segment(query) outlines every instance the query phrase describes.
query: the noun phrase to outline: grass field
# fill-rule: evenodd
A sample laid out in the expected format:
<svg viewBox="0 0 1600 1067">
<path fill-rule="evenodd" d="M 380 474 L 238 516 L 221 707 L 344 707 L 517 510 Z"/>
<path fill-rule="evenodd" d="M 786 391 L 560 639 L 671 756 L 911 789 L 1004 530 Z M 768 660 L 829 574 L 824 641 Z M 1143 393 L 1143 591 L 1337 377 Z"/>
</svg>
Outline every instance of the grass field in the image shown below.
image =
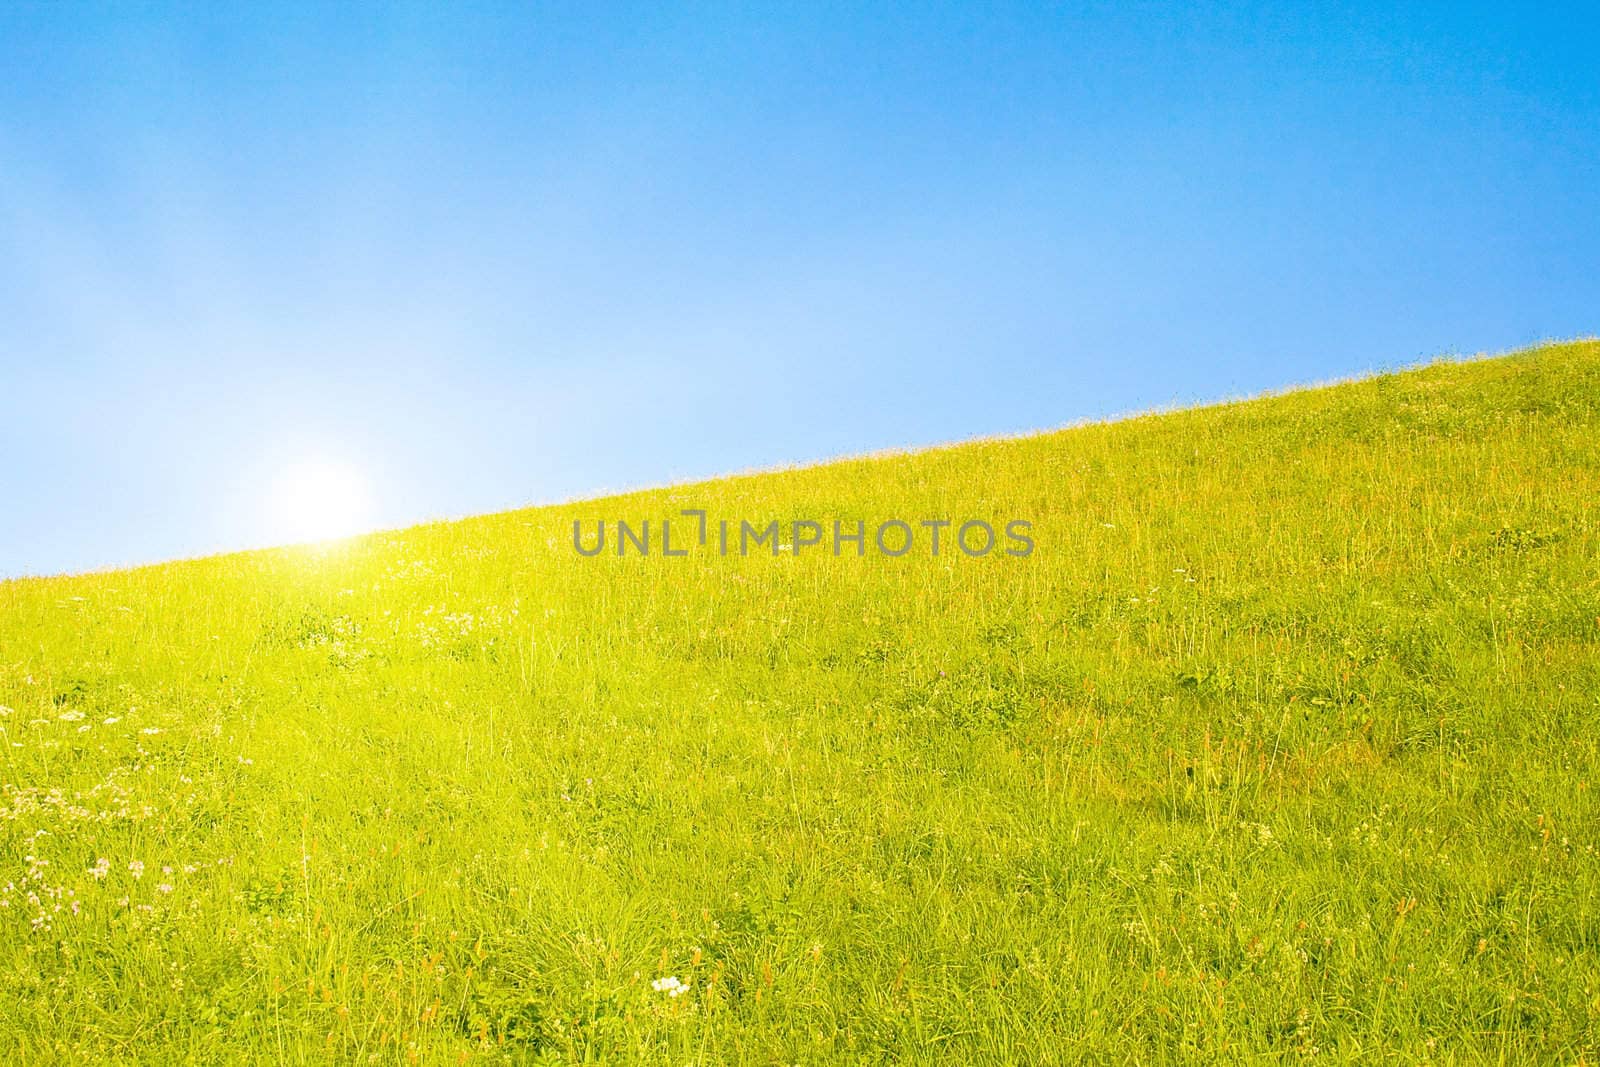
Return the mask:
<svg viewBox="0 0 1600 1067">
<path fill-rule="evenodd" d="M 323 547 L 261 551 L 119 572 L 0 583 L 0 1063 L 1160 1062 L 1253 1060 L 1595 1062 L 1600 1051 L 1600 526 L 1600 342 L 1581 342 L 1203 409 L 418 527 Z M 662 520 L 688 507 L 733 520 L 1031 519 L 1030 556 L 830 552 L 579 556 L 572 522 Z"/>
</svg>

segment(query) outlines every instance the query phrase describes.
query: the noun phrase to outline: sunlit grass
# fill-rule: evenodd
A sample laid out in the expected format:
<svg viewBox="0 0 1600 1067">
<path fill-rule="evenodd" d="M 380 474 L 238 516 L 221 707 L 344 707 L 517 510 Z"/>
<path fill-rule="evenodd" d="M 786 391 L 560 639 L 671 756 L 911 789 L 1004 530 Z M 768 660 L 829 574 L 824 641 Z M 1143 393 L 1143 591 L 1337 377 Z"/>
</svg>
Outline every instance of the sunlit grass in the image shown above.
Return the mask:
<svg viewBox="0 0 1600 1067">
<path fill-rule="evenodd" d="M 1600 879 L 1592 776 L 1600 760 L 1600 344 L 1585 342 L 1265 399 L 1014 440 L 730 480 L 376 535 L 322 554 L 289 548 L 85 577 L 0 583 L 0 1061 L 186 1062 L 1159 1062 L 1198 1059 L 1592 1062 L 1600 1045 Z M 661 518 L 693 506 L 735 519 L 1031 518 L 1038 547 L 1031 557 L 577 557 L 572 520 Z"/>
</svg>

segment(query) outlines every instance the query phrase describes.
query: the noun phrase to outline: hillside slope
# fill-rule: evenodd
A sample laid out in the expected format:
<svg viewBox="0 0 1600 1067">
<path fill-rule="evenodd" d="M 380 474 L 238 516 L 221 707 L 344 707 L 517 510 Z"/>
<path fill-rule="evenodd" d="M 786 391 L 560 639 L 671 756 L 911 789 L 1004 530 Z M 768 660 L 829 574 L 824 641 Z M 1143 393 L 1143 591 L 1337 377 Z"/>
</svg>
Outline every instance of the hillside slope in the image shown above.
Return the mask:
<svg viewBox="0 0 1600 1067">
<path fill-rule="evenodd" d="M 1196 1056 L 1572 1060 L 1600 1055 L 1600 821 L 1592 781 L 1600 750 L 1600 343 L 1582 342 L 1223 406 L 407 529 L 323 549 L 278 549 L 92 576 L 0 583 L 0 1059 L 37 1064 L 58 1059 L 421 1062 L 1008 1060 L 1172 1060 Z M 988 555 L 794 547 L 793 522 L 921 520 L 990 521 L 1001 541 Z M 572 526 L 672 518 L 675 556 L 574 550 Z M 714 552 L 716 520 L 784 523 L 781 555 Z M 1033 553 L 1007 556 L 1004 526 L 1030 520 Z M 682 509 L 707 510 L 713 534 L 702 548 Z"/>
</svg>

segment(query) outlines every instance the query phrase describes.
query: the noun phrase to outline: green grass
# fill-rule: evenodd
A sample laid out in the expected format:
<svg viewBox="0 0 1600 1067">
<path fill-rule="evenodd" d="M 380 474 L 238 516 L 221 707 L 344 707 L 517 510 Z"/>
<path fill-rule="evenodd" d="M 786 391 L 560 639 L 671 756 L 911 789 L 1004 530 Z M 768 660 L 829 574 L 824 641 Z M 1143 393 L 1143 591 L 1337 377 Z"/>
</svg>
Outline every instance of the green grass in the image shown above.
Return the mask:
<svg viewBox="0 0 1600 1067">
<path fill-rule="evenodd" d="M 254 552 L 112 573 L 0 583 L 0 1062 L 1156 1062 L 1258 1060 L 1591 1062 L 1600 1057 L 1600 528 L 1600 342 L 1582 342 L 1237 403 L 1006 440 L 752 476 L 378 534 L 333 548 Z M 578 557 L 571 521 L 660 519 L 689 506 L 741 519 L 1030 518 L 1037 549 L 1030 558 L 931 556 Z M 670 975 L 688 986 L 678 997 L 651 986 Z"/>
</svg>

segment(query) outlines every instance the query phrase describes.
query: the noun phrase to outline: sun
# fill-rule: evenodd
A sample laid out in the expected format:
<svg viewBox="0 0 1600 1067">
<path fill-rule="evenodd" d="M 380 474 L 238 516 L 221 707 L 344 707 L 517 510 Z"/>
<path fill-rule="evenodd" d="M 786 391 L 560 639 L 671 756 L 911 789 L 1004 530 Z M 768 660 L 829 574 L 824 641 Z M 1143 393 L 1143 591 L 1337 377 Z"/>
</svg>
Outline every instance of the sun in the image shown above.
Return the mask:
<svg viewBox="0 0 1600 1067">
<path fill-rule="evenodd" d="M 275 540 L 290 543 L 332 540 L 354 535 L 370 527 L 373 511 L 370 484 L 361 471 L 349 464 L 324 459 L 299 462 L 282 470 L 271 483 L 268 504 Z"/>
</svg>

